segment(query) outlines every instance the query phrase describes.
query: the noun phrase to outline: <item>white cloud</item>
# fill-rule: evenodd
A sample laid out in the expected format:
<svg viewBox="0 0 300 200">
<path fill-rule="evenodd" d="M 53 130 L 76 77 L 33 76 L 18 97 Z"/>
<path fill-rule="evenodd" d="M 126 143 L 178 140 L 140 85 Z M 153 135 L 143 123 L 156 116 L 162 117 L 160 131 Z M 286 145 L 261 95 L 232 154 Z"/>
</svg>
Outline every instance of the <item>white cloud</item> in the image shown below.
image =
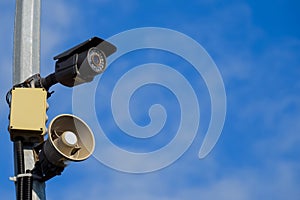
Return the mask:
<svg viewBox="0 0 300 200">
<path fill-rule="evenodd" d="M 49 199 L 55 199 L 59 197 L 63 199 L 98 199 L 100 198 L 109 200 L 116 199 L 126 199 L 130 200 L 147 199 L 155 199 L 176 200 L 187 199 L 196 200 L 200 198 L 204 200 L 216 199 L 227 200 L 275 199 L 276 200 L 287 199 L 296 200 L 299 195 L 299 181 L 297 177 L 299 168 L 299 164 L 282 162 L 277 162 L 261 167 L 252 167 L 228 169 L 219 162 L 208 157 L 208 162 L 203 160 L 201 165 L 196 164 L 191 158 L 191 163 L 186 162 L 179 162 L 163 171 L 142 175 L 134 175 L 121 173 L 104 168 L 93 161 L 81 165 L 77 170 L 82 171 L 82 166 L 86 169 L 83 176 L 89 176 L 89 178 L 75 178 L 76 182 L 65 184 L 63 191 L 52 193 L 56 189 L 52 180 L 48 195 Z M 77 172 L 71 169 L 74 165 L 67 169 L 73 171 L 63 176 L 68 176 Z M 197 184 L 191 182 L 196 180 L 198 180 Z M 207 173 L 212 174 L 207 177 Z"/>
<path fill-rule="evenodd" d="M 290 66 L 297 67 L 299 61 L 297 61 L 299 41 L 291 38 L 279 42 L 275 45 L 265 49 L 259 56 L 249 48 L 255 39 L 264 37 L 263 32 L 251 22 L 251 9 L 244 5 L 229 6 L 220 11 L 201 19 L 196 20 L 192 23 L 183 25 L 178 19 L 173 22 L 201 41 L 217 61 L 228 87 L 231 103 L 228 108 L 239 118 L 238 131 L 247 131 L 246 122 L 255 118 L 264 120 L 260 131 L 269 130 L 259 138 L 251 138 L 248 147 L 255 158 L 253 162 L 257 162 L 242 167 L 234 165 L 236 161 L 231 161 L 233 155 L 217 153 L 223 150 L 226 152 L 226 146 L 220 146 L 216 152 L 204 160 L 197 160 L 197 152 L 188 152 L 172 166 L 158 173 L 142 175 L 131 175 L 119 173 L 103 167 L 96 161 L 88 161 L 68 167 L 62 176 L 58 177 L 47 183 L 47 196 L 51 199 L 134 199 L 170 199 L 174 200 L 189 199 L 228 199 L 232 200 L 269 199 L 296 199 L 300 196 L 299 191 L 299 164 L 296 152 L 299 152 L 299 119 L 298 96 L 289 92 L 286 84 L 280 83 L 285 97 L 279 96 L 275 98 L 267 96 L 270 88 L 266 88 L 264 95 L 249 99 L 250 95 L 257 95 L 256 91 L 264 86 L 266 74 L 275 81 L 285 75 L 282 69 L 290 70 Z M 74 26 L 73 19 L 80 9 L 79 4 L 75 4 L 65 1 L 43 1 L 44 17 L 42 27 L 42 64 L 49 65 L 46 61 L 53 56 L 72 32 Z M 1 39 L 1 44 L 10 50 L 1 50 L 1 97 L 11 82 L 11 78 L 6 74 L 11 74 L 12 32 L 13 13 L 5 13 L 0 19 L 2 24 L 1 37 L 10 39 Z M 3 198 L 10 199 L 13 195 L 13 183 L 9 184 L 10 193 L 6 191 L 8 187 L 0 187 L 0 192 Z M 124 10 L 130 13 L 133 8 L 130 4 L 124 6 Z M 76 172 L 83 179 L 66 176 Z M 62 98 L 57 109 L 63 109 L 65 105 Z M 227 39 L 238 34 L 245 39 Z M 2 99 L 1 104 L 1 114 L 6 105 Z M 235 126 L 236 121 L 229 121 L 227 126 Z M 268 73 L 261 76 L 263 65 Z M 229 169 L 223 161 L 232 162 Z M 6 124 L 2 123 L 0 128 L 6 131 Z M 62 96 L 56 93 L 52 98 L 56 98 L 55 103 L 59 101 L 56 96 Z M 54 67 L 50 64 L 48 71 L 52 72 Z M 4 148 L 11 148 L 8 140 Z M 243 101 L 242 97 L 247 98 L 246 107 Z M 294 115 L 287 109 L 291 105 Z M 238 154 L 240 160 L 248 159 Z M 295 81 L 294 86 L 299 87 L 300 83 Z M 98 2 L 109 4 L 106 0 Z M 244 85 L 235 85 L 234 81 Z M 12 23 L 2 23 L 7 20 Z M 6 119 L 6 113 L 1 116 Z M 6 168 L 13 166 L 6 164 Z M 280 68 L 271 68 L 275 65 Z M 196 182 L 193 181 L 196 175 Z M 244 32 L 235 32 L 239 30 Z"/>
<path fill-rule="evenodd" d="M 72 31 L 76 25 L 78 18 L 79 8 L 73 4 L 69 2 L 64 1 L 60 1 L 54 0 L 56 1 L 43 1 L 41 13 L 42 13 L 41 20 L 41 45 L 42 43 L 41 50 L 43 55 L 42 60 L 51 60 L 54 55 L 61 52 L 54 52 L 55 49 L 57 51 L 58 47 L 65 45 L 64 43 L 71 37 L 67 34 L 71 33 L 75 34 L 74 30 Z"/>
</svg>

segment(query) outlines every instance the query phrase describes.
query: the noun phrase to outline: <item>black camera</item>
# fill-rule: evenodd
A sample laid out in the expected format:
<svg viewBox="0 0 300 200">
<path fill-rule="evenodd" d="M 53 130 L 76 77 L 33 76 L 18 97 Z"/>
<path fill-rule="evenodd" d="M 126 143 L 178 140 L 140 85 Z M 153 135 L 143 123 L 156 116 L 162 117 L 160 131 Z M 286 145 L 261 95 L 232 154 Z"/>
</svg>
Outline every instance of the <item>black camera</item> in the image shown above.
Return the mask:
<svg viewBox="0 0 300 200">
<path fill-rule="evenodd" d="M 116 51 L 116 47 L 112 44 L 98 37 L 94 37 L 60 54 L 54 57 L 54 60 L 57 60 L 55 67 L 55 73 L 49 75 L 45 78 L 42 79 L 42 86 L 47 90 L 53 85 L 59 82 L 63 85 L 69 87 L 92 81 L 95 76 L 103 72 L 106 68 L 106 58 L 112 54 Z"/>
</svg>

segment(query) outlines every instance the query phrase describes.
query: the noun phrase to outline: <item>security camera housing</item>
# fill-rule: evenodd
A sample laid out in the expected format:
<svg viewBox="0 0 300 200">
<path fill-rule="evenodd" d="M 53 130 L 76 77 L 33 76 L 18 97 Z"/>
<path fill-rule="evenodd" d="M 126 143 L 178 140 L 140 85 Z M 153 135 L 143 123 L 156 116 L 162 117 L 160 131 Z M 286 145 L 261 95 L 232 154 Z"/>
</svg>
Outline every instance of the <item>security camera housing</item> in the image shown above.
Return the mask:
<svg viewBox="0 0 300 200">
<path fill-rule="evenodd" d="M 50 87 L 58 82 L 65 86 L 70 87 L 84 83 L 92 81 L 95 76 L 101 73 L 105 70 L 106 66 L 106 58 L 115 52 L 117 48 L 112 44 L 98 37 L 94 37 L 60 54 L 54 57 L 54 60 L 57 60 L 55 67 L 55 73 L 51 74 L 42 80 L 42 84 L 44 88 L 49 89 Z M 94 55 L 90 55 L 91 52 Z"/>
<path fill-rule="evenodd" d="M 54 57 L 55 60 L 57 60 L 55 67 L 55 74 L 57 81 L 66 86 L 71 87 L 83 83 L 92 81 L 95 75 L 99 74 L 92 70 L 86 61 L 88 52 L 91 48 L 96 47 L 100 52 L 104 53 L 104 59 L 109 56 L 116 51 L 116 47 L 110 43 L 98 37 L 94 37 L 62 53 Z M 106 61 L 104 63 L 106 66 Z"/>
</svg>

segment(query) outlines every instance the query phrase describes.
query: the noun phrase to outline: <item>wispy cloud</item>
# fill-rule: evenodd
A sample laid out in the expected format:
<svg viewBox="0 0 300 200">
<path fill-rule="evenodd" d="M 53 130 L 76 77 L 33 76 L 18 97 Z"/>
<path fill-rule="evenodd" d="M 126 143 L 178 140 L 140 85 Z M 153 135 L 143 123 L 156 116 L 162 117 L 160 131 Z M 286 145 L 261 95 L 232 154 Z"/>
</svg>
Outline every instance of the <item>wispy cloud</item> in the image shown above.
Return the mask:
<svg viewBox="0 0 300 200">
<path fill-rule="evenodd" d="M 299 127 L 299 77 L 299 39 L 288 37 L 275 41 L 267 40 L 269 36 L 264 30 L 253 22 L 251 7 L 246 2 L 237 4 L 227 4 L 223 6 L 209 3 L 205 4 L 211 8 L 210 13 L 200 13 L 190 19 L 181 17 L 190 13 L 168 13 L 172 19 L 165 17 L 157 20 L 189 35 L 201 43 L 211 55 L 219 67 L 224 79 L 227 90 L 229 112 L 223 135 L 213 152 L 204 160 L 197 160 L 197 151 L 201 142 L 196 139 L 186 154 L 170 167 L 154 173 L 139 175 L 120 173 L 105 167 L 94 158 L 78 164 L 72 164 L 63 172 L 63 176 L 57 177 L 47 183 L 47 199 L 144 199 L 164 199 L 168 200 L 195 199 L 228 199 L 232 200 L 271 199 L 277 200 L 286 199 L 296 199 L 300 196 L 299 189 L 299 145 L 300 138 L 298 133 Z M 56 1 L 43 1 L 42 30 L 42 65 L 44 74 L 48 74 L 54 70 L 52 58 L 59 51 L 71 47 L 76 39 L 91 32 L 106 32 L 99 27 L 93 26 L 89 22 L 91 16 L 95 17 L 97 12 L 104 11 L 106 18 L 92 19 L 112 29 L 109 33 L 126 28 L 130 28 L 135 24 L 124 21 L 111 23 L 107 18 L 115 19 L 125 18 L 142 8 L 143 3 L 133 0 L 129 2 L 121 1 L 113 2 L 105 0 L 99 1 L 86 1 L 84 6 L 81 1 L 68 2 Z M 11 83 L 11 71 L 12 59 L 13 3 L 9 1 L 1 1 L 0 21 L 2 25 L 0 42 L 2 47 L 0 56 L 1 96 L 4 96 Z M 71 92 L 65 93 L 64 89 L 57 87 L 49 112 L 54 116 L 62 111 L 70 111 L 70 105 L 67 99 Z M 3 160 L 3 168 L 12 173 L 1 174 L 0 193 L 4 199 L 11 199 L 14 195 L 14 184 L 5 180 L 13 173 L 11 160 Z M 1 130 L 6 130 L 7 124 L 7 106 L 2 98 L 0 105 L 2 116 Z M 9 139 L 1 134 L 2 148 L 10 151 L 11 145 Z M 109 10 L 118 6 L 120 16 L 110 16 Z M 150 25 L 142 20 L 136 26 Z M 78 23 L 87 30 L 78 29 Z M 111 126 L 107 126 L 109 131 L 115 129 Z M 75 22 L 79 15 L 82 19 Z M 7 5 L 11 9 L 3 9 Z"/>
</svg>

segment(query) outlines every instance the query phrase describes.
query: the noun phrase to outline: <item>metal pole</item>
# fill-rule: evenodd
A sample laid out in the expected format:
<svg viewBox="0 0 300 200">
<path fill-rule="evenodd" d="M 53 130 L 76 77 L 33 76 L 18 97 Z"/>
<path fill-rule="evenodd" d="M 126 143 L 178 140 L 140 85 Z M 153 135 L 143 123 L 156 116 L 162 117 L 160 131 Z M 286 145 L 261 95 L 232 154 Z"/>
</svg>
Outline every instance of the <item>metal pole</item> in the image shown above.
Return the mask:
<svg viewBox="0 0 300 200">
<path fill-rule="evenodd" d="M 13 80 L 13 84 L 19 83 L 23 81 L 30 76 L 40 71 L 40 0 L 16 0 L 15 26 L 14 37 L 14 57 Z"/>
<path fill-rule="evenodd" d="M 15 26 L 14 29 L 14 54 L 13 77 L 13 84 L 21 83 L 22 82 L 29 77 L 34 74 L 39 73 L 40 69 L 40 16 L 41 4 L 40 0 L 16 0 Z M 33 180 L 32 200 L 45 200 L 45 183 Z M 33 144 L 31 145 L 24 146 L 24 154 L 25 170 L 34 168 L 35 161 L 34 158 L 33 149 L 32 151 Z M 16 152 L 14 152 L 14 162 L 16 162 Z M 15 172 L 16 174 L 19 172 Z"/>
</svg>

